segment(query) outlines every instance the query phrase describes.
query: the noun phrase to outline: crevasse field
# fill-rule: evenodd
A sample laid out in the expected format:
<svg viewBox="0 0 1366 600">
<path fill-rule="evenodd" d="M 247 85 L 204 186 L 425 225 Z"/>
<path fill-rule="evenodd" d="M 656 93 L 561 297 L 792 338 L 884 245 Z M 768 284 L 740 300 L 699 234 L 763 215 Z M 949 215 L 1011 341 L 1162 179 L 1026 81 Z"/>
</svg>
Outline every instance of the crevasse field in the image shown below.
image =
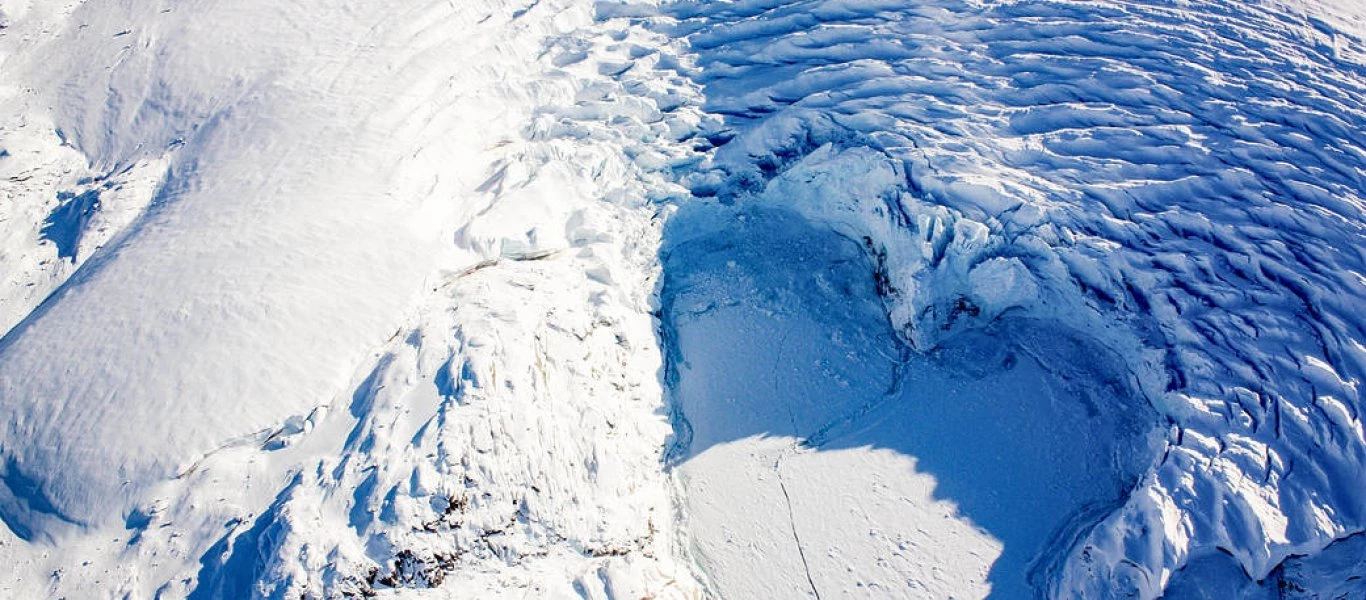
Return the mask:
<svg viewBox="0 0 1366 600">
<path fill-rule="evenodd" d="M 400 3 L 323 0 L 0 0 L 0 598 L 633 598 L 1364 599 L 1366 591 L 1366 5 L 1356 0 L 422 0 Z"/>
</svg>

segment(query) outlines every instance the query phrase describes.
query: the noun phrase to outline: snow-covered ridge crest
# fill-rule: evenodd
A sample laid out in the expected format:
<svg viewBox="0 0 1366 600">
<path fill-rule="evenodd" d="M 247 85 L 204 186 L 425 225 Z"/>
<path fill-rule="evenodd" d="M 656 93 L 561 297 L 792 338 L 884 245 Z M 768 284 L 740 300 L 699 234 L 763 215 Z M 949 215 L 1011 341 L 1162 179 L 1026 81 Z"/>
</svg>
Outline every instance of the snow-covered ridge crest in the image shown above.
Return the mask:
<svg viewBox="0 0 1366 600">
<path fill-rule="evenodd" d="M 519 13 L 494 1 L 453 9 L 442 2 L 394 10 L 335 6 L 329 3 L 161 6 L 93 2 L 46 22 L 36 7 L 10 26 L 15 81 L 52 81 L 30 107 L 40 114 L 48 107 L 57 128 L 95 170 L 152 159 L 172 162 L 151 209 L 4 340 L 0 378 L 7 416 L 6 469 L 13 481 L 29 481 L 43 506 L 10 506 L 7 521 L 39 537 L 49 521 L 100 525 L 127 515 L 146 484 L 175 474 L 223 441 L 266 429 L 343 391 L 353 367 L 388 336 L 415 295 L 443 260 L 458 270 L 489 258 L 478 247 L 448 248 L 442 237 L 484 209 L 475 190 L 487 164 L 468 158 L 520 135 L 535 104 L 507 102 L 528 96 L 512 73 L 540 68 L 519 63 L 521 48 L 540 48 L 550 16 L 504 26 L 521 37 L 488 37 L 476 47 L 442 43 L 448 28 L 472 27 L 490 14 Z M 58 346 L 82 360 L 52 361 Z M 537 215 L 538 207 L 525 206 L 515 219 Z M 460 54 L 483 50 L 480 62 Z M 47 56 L 38 50 L 59 47 L 65 51 Z"/>
<path fill-rule="evenodd" d="M 227 439 L 265 428 L 289 414 L 306 411 L 339 387 L 367 344 L 380 342 L 429 269 L 421 257 L 435 253 L 435 235 L 417 235 L 403 223 L 424 198 L 405 195 L 382 106 L 401 88 L 376 85 L 385 75 L 402 82 L 406 73 L 363 43 L 372 24 L 386 22 L 326 6 L 206 4 L 198 10 L 88 3 L 70 13 L 59 37 L 32 51 L 69 44 L 70 53 L 29 55 L 24 77 L 61 82 L 45 89 L 58 127 L 96 170 L 172 155 L 172 166 L 149 212 L 4 339 L 0 381 L 5 399 L 7 476 L 32 481 L 41 503 L 10 515 L 22 530 L 41 530 L 41 514 L 80 524 L 103 524 L 130 511 L 130 501 L 147 482 L 173 475 L 191 459 Z M 332 58 L 322 65 L 290 61 L 291 49 L 303 46 Z M 352 89 L 372 89 L 375 95 L 338 102 Z M 265 336 L 252 326 L 266 318 L 279 327 Z M 83 359 L 54 363 L 53 351 Z M 374 69 L 341 69 L 354 61 Z M 25 439 L 49 439 L 47 444 L 22 444 Z M 256 34 L 269 43 L 242 43 Z"/>
<path fill-rule="evenodd" d="M 30 60 L 13 78 L 58 80 L 23 109 L 51 120 L 49 155 L 22 156 L 23 169 L 59 151 L 85 171 L 146 160 L 169 166 L 147 209 L 3 341 L 0 392 L 7 419 L 3 553 L 16 567 L 0 588 L 15 595 L 244 597 L 372 595 L 391 588 L 428 588 L 459 580 L 452 593 L 484 598 L 500 594 L 696 597 L 696 584 L 675 553 L 678 539 L 660 454 L 667 436 L 650 304 L 659 221 L 649 198 L 681 192 L 657 170 L 693 152 L 659 143 L 695 129 L 700 112 L 677 93 L 688 81 L 654 69 L 658 36 L 624 23 L 598 24 L 584 3 L 431 2 L 402 7 L 342 7 L 331 3 L 143 6 L 91 1 L 67 16 L 14 11 L 11 42 Z M 14 226 L 17 238 L 50 253 L 39 232 L 52 204 L 41 187 L 22 190 L 32 209 Z M 71 58 L 44 64 L 32 50 L 39 41 Z M 112 86 L 81 61 L 112 60 Z M 42 274 L 58 285 L 69 270 Z"/>
</svg>

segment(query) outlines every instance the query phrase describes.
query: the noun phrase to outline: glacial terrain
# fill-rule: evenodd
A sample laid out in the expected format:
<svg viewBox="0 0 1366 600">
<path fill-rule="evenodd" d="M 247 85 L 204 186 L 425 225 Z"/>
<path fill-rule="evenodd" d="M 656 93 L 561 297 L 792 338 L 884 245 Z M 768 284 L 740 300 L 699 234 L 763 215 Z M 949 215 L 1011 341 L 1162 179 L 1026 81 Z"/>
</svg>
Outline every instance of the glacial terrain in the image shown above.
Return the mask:
<svg viewBox="0 0 1366 600">
<path fill-rule="evenodd" d="M 411 3 L 0 0 L 0 561 L 0 596 L 20 598 L 1235 598 L 1366 598 L 1366 443 L 1361 386 L 1366 376 L 1366 8 L 1353 0 L 598 0 L 421 0 Z"/>
</svg>

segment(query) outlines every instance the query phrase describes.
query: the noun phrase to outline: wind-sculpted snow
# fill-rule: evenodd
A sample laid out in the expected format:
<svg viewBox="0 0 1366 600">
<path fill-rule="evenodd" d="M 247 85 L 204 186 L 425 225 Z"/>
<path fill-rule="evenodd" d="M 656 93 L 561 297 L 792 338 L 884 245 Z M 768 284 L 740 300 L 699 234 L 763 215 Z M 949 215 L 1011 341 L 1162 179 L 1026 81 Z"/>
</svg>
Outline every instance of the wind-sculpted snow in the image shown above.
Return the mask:
<svg viewBox="0 0 1366 600">
<path fill-rule="evenodd" d="M 0 5 L 0 489 L 1 593 L 18 597 L 538 597 L 861 596 L 1288 597 L 1360 593 L 1366 506 L 1366 448 L 1360 386 L 1366 374 L 1366 45 L 1366 14 L 1350 3 L 853 1 L 427 1 L 397 7 L 304 3 L 20 3 Z"/>
<path fill-rule="evenodd" d="M 590 4 L 429 3 L 383 14 L 298 6 L 310 18 L 287 18 L 254 32 L 250 13 L 145 9 L 133 19 L 112 3 L 91 2 L 72 15 L 34 10 L 12 14 L 16 48 L 56 30 L 55 45 L 130 55 L 111 88 L 96 74 L 77 73 L 67 85 L 89 103 L 61 114 L 32 99 L 13 120 L 26 122 L 9 168 L 40 176 L 16 189 L 19 207 L 4 233 L 40 268 L 10 274 L 17 282 L 57 287 L 71 270 L 43 235 L 60 191 L 119 186 L 125 173 L 98 164 L 123 160 L 175 165 L 165 183 L 150 175 L 152 206 L 103 250 L 88 248 L 112 191 L 83 231 L 73 263 L 94 254 L 62 290 L 80 289 L 117 263 L 160 267 L 108 281 L 90 297 L 143 293 L 154 306 L 119 301 L 93 308 L 60 292 L 6 338 L 13 373 L 2 408 L 21 425 L 38 417 L 52 430 L 42 439 L 15 434 L 6 440 L 5 524 L 0 550 L 16 567 L 0 586 L 9 595 L 254 597 L 372 595 L 383 590 L 443 587 L 450 595 L 696 597 L 696 584 L 674 548 L 679 539 L 660 456 L 667 433 L 650 305 L 661 210 L 646 198 L 679 188 L 656 171 L 694 151 L 665 142 L 697 129 L 699 110 L 678 110 L 684 77 L 661 80 L 646 65 L 662 59 L 641 49 L 661 45 L 658 35 L 624 22 L 594 23 Z M 243 322 L 230 313 L 190 311 L 170 323 L 213 335 L 112 343 L 127 355 L 92 360 L 83 335 L 108 338 L 99 323 L 162 334 L 161 302 L 175 296 L 196 296 L 211 306 L 258 302 L 276 310 Z M 237 58 L 217 72 L 215 45 L 243 39 L 270 56 L 270 68 Z M 134 261 L 127 248 L 216 226 L 226 230 L 209 240 L 151 245 Z M 194 249 L 201 243 L 231 245 L 238 253 L 153 258 L 148 252 Z M 118 391 L 111 402 L 77 405 L 81 385 Z M 68 131 L 81 131 L 79 149 L 41 126 L 53 113 Z M 241 105 L 233 74 L 266 82 Z M 15 295 L 15 313 L 30 311 L 42 294 Z M 47 339 L 49 354 L 14 350 L 33 338 Z M 209 351 L 223 354 L 206 372 L 190 369 Z M 205 127 L 220 102 L 234 118 Z M 130 21 L 166 34 L 121 33 Z M 232 345 L 243 337 L 268 350 L 259 354 Z M 387 324 L 377 337 L 360 335 L 366 324 Z M 206 222 L 170 218 L 191 209 Z M 165 147 L 127 140 L 159 136 Z M 241 386 L 266 390 L 239 399 Z M 430 241 L 430 254 L 405 252 Z M 385 261 L 349 255 L 367 249 Z M 239 187 L 202 189 L 211 180 Z"/>
<path fill-rule="evenodd" d="M 1123 357 L 1136 393 L 1126 401 L 1150 405 L 1166 418 L 1166 447 L 1125 502 L 1072 547 L 1064 566 L 1040 593 L 1061 597 L 1155 597 L 1190 558 L 1227 551 L 1251 577 L 1261 579 L 1289 555 L 1312 553 L 1366 525 L 1366 453 L 1359 386 L 1366 372 L 1366 281 L 1363 277 L 1363 198 L 1366 192 L 1366 65 L 1360 33 L 1333 27 L 1322 14 L 1271 3 L 865 2 L 860 1 L 668 3 L 657 26 L 686 40 L 693 55 L 680 69 L 703 87 L 706 111 L 726 117 L 726 127 L 707 136 L 719 146 L 709 164 L 682 176 L 697 196 L 786 205 L 866 246 L 876 261 L 893 324 L 912 347 L 925 352 L 1001 320 L 1044 319 L 1080 332 Z"/>
<path fill-rule="evenodd" d="M 5 398 L 3 446 L 6 476 L 33 480 L 35 492 L 6 501 L 5 519 L 21 530 L 55 536 L 59 522 L 83 525 L 121 520 L 140 491 L 229 440 L 268 428 L 292 414 L 306 412 L 336 391 L 366 349 L 392 333 L 392 315 L 402 310 L 431 268 L 420 259 L 437 251 L 437 231 L 416 224 L 413 215 L 424 210 L 424 198 L 404 189 L 417 174 L 381 142 L 403 134 L 408 112 L 378 110 L 382 95 L 342 105 L 327 85 L 367 87 L 384 73 L 403 81 L 401 69 L 336 71 L 348 61 L 375 67 L 375 54 L 346 41 L 366 30 L 316 7 L 311 17 L 338 24 L 328 32 L 304 27 L 306 7 L 282 8 L 271 14 L 273 44 L 254 44 L 230 66 L 219 61 L 255 26 L 226 11 L 111 11 L 97 4 L 74 9 L 66 41 L 76 52 L 28 67 L 65 85 L 48 97 L 70 144 L 85 155 L 95 171 L 117 173 L 129 164 L 175 156 L 151 206 L 0 342 L 0 394 Z M 332 64 L 304 67 L 275 58 L 293 44 L 337 49 Z M 110 70 L 91 69 L 90 60 L 109 61 Z M 212 34 L 197 35 L 197 26 L 216 23 Z M 309 118 L 329 110 L 329 119 Z"/>
<path fill-rule="evenodd" d="M 695 595 L 696 584 L 672 556 L 676 538 L 669 488 L 658 461 L 667 435 L 650 303 L 659 224 L 642 188 L 669 186 L 620 153 L 696 125 L 696 112 L 663 122 L 652 98 L 612 104 L 623 86 L 603 64 L 631 64 L 649 33 L 595 25 L 590 4 L 432 1 L 396 9 L 307 4 L 132 6 L 94 0 L 78 7 L 6 6 L 4 93 L 6 189 L 5 251 L 24 259 L 5 271 L 5 309 L 23 318 L 0 342 L 0 520 L 0 553 L 12 567 L 0 590 L 14 597 L 336 597 L 460 582 L 451 593 L 469 596 Z M 68 200 L 92 190 L 99 201 L 74 212 Z M 666 149 L 638 157 L 640 162 L 691 151 Z"/>
</svg>

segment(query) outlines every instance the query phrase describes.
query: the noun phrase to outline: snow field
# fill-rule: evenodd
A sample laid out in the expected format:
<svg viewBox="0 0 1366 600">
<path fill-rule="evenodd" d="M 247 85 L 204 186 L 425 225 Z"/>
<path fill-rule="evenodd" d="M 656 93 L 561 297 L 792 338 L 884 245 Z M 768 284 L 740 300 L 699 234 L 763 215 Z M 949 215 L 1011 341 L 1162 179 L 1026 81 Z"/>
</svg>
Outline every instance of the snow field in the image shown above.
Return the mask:
<svg viewBox="0 0 1366 600">
<path fill-rule="evenodd" d="M 2 550 L 17 567 L 3 587 L 12 594 L 141 597 L 346 596 L 428 588 L 441 597 L 695 597 L 696 585 L 672 557 L 677 539 L 669 483 L 658 467 L 668 428 L 658 381 L 659 356 L 650 315 L 659 221 L 646 189 L 672 185 L 648 172 L 688 151 L 644 151 L 652 140 L 690 126 L 696 110 L 665 118 L 652 100 L 618 104 L 623 85 L 671 103 L 659 80 L 623 81 L 604 75 L 605 64 L 649 63 L 642 32 L 597 29 L 590 5 L 428 4 L 395 11 L 314 6 L 260 7 L 278 18 L 262 31 L 249 7 L 128 8 L 90 2 L 55 24 L 11 18 L 19 31 L 55 27 L 73 45 L 98 57 L 113 24 L 137 23 L 137 48 L 121 58 L 108 108 L 89 110 L 109 89 L 71 82 L 90 97 L 63 98 L 74 146 L 92 164 L 125 163 L 145 153 L 172 164 L 150 207 L 3 342 L 8 429 L 5 520 L 15 533 Z M 16 229 L 35 244 L 42 225 L 36 208 Z M 60 345 L 90 361 L 39 362 Z M 105 397 L 95 405 L 71 387 L 96 384 Z M 224 50 L 241 41 L 264 56 L 252 58 Z M 235 102 L 222 90 L 256 90 Z M 147 343 L 150 353 L 115 352 Z M 54 446 L 18 443 L 52 438 Z"/>
<path fill-rule="evenodd" d="M 645 597 L 855 595 L 1126 597 L 1354 593 L 1366 497 L 1360 382 L 1366 369 L 1363 317 L 1363 13 L 1351 3 L 850 1 L 420 3 L 398 9 L 317 3 L 87 3 L 8 2 L 0 10 L 0 316 L 0 456 L 0 553 L 13 568 L 0 589 L 13 596 L 194 596 Z"/>
</svg>

